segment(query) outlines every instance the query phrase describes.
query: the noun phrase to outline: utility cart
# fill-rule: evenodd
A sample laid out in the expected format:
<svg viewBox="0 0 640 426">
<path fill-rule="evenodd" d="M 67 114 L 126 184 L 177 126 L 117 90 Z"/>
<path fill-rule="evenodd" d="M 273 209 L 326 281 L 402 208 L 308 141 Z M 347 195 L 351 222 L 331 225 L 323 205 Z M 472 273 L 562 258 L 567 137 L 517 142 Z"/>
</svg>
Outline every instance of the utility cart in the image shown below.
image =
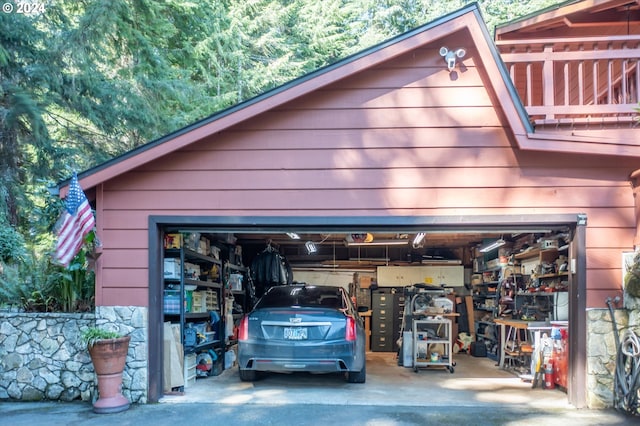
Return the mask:
<svg viewBox="0 0 640 426">
<path fill-rule="evenodd" d="M 437 367 L 442 367 L 447 369 L 453 374 L 455 364 L 452 357 L 452 322 L 450 319 L 438 317 L 424 319 L 413 319 L 413 363 L 414 371 L 418 372 L 420 368 Z"/>
</svg>

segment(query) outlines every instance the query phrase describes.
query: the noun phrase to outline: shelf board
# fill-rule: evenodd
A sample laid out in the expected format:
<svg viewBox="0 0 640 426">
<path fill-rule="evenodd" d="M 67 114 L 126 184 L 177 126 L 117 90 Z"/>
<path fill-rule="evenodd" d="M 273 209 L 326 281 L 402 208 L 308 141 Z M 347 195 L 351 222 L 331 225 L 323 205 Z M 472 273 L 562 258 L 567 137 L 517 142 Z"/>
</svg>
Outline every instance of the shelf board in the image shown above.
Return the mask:
<svg viewBox="0 0 640 426">
<path fill-rule="evenodd" d="M 547 297 L 552 296 L 552 295 L 557 292 L 529 292 L 525 293 L 520 293 L 516 294 L 516 297 L 528 297 L 543 296 Z"/>
<path fill-rule="evenodd" d="M 428 338 L 430 339 L 420 340 L 416 340 L 416 343 L 419 344 L 427 345 L 436 343 L 449 344 L 450 342 L 448 339 L 444 338 Z"/>
<path fill-rule="evenodd" d="M 207 311 L 205 312 L 185 312 L 184 317 L 185 315 L 185 319 L 190 319 L 207 318 L 211 315 L 210 314 L 211 311 Z M 164 317 L 165 316 L 177 317 L 180 316 L 180 313 L 164 313 Z"/>
<path fill-rule="evenodd" d="M 185 248 L 184 251 L 184 255 L 185 259 L 190 260 L 194 260 L 209 263 L 213 263 L 217 264 L 221 266 L 223 262 L 213 257 L 199 253 L 193 250 Z M 179 258 L 181 255 L 181 249 L 165 249 L 165 258 Z"/>
<path fill-rule="evenodd" d="M 534 276 L 533 278 L 541 279 L 549 278 L 568 277 L 569 273 L 567 272 L 562 272 L 558 274 L 543 274 Z"/>
<path fill-rule="evenodd" d="M 185 284 L 190 285 L 195 285 L 201 287 L 216 288 L 220 288 L 222 287 L 221 283 L 217 282 L 203 281 L 197 280 L 185 279 Z"/>
<path fill-rule="evenodd" d="M 234 270 L 239 271 L 245 272 L 247 270 L 245 266 L 241 266 L 233 264 L 227 263 L 224 265 L 229 268 Z"/>
<path fill-rule="evenodd" d="M 185 354 L 187 354 L 199 352 L 203 350 L 212 348 L 218 346 L 219 346 L 223 343 L 219 340 L 212 340 L 214 341 L 207 342 L 194 346 L 185 347 Z"/>
<path fill-rule="evenodd" d="M 497 308 L 493 307 L 489 308 L 490 307 L 476 307 L 473 309 L 478 310 L 480 310 L 485 311 L 492 312 Z"/>
<path fill-rule="evenodd" d="M 185 279 L 184 282 L 185 285 L 194 285 L 199 287 L 218 288 L 222 288 L 222 284 L 218 282 L 202 281 L 201 280 Z M 172 284 L 179 285 L 181 280 L 177 278 L 165 278 L 164 281 Z"/>
</svg>

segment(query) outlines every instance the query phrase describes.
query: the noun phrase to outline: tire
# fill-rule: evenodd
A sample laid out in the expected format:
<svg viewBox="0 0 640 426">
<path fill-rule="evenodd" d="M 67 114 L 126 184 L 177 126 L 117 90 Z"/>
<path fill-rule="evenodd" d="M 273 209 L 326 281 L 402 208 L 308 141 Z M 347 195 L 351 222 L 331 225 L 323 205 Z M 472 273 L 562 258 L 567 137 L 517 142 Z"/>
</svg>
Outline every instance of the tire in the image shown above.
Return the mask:
<svg viewBox="0 0 640 426">
<path fill-rule="evenodd" d="M 254 370 L 240 369 L 239 367 L 239 372 L 240 380 L 244 382 L 252 382 L 256 380 L 257 380 L 257 372 Z"/>
<path fill-rule="evenodd" d="M 358 371 L 350 371 L 346 373 L 346 376 L 347 382 L 352 383 L 365 383 L 366 379 L 366 362 L 363 366 L 362 370 Z"/>
</svg>

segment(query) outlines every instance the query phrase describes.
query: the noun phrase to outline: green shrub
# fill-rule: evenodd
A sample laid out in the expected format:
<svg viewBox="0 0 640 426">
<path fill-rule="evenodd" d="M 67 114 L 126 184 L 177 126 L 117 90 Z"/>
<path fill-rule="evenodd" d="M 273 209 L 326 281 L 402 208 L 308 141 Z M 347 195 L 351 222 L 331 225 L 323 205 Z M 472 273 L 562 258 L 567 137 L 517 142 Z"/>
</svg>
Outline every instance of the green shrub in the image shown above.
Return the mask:
<svg viewBox="0 0 640 426">
<path fill-rule="evenodd" d="M 25 261 L 12 264 L 4 265 L 0 278 L 0 302 L 5 305 L 17 307 L 27 312 L 52 312 L 60 309 L 56 295 L 56 284 L 60 276 L 49 269 L 47 262 L 39 262 L 34 255 Z"/>
<path fill-rule="evenodd" d="M 49 255 L 38 255 L 31 253 L 22 261 L 5 265 L 0 272 L 0 305 L 6 305 L 16 307 L 27 312 L 81 312 L 92 311 L 94 307 L 94 275 L 93 271 L 88 271 L 84 251 L 80 252 L 67 269 L 53 263 Z"/>
<path fill-rule="evenodd" d="M 89 348 L 93 347 L 93 346 L 97 341 L 122 337 L 118 332 L 112 331 L 107 330 L 96 327 L 89 327 L 82 332 L 81 337 L 82 342 Z"/>
</svg>

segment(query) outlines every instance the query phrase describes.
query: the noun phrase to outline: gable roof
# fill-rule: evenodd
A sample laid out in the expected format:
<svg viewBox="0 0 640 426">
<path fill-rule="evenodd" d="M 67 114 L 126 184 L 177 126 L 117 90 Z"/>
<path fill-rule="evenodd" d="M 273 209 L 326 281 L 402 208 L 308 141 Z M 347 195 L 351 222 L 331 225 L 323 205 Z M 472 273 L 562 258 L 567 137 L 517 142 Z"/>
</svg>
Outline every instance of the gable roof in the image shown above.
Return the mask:
<svg viewBox="0 0 640 426">
<path fill-rule="evenodd" d="M 342 79 L 351 76 L 464 28 L 468 29 L 473 43 L 478 50 L 479 58 L 485 65 L 493 88 L 515 136 L 520 141 L 533 131 L 526 112 L 520 100 L 484 22 L 477 4 L 473 3 L 438 19 L 296 79 L 253 98 L 221 111 L 174 132 L 159 138 L 78 174 L 78 178 L 83 188 L 89 189 L 151 161 L 173 152 L 229 127 Z M 68 181 L 60 183 L 61 195 L 65 192 Z"/>
</svg>

